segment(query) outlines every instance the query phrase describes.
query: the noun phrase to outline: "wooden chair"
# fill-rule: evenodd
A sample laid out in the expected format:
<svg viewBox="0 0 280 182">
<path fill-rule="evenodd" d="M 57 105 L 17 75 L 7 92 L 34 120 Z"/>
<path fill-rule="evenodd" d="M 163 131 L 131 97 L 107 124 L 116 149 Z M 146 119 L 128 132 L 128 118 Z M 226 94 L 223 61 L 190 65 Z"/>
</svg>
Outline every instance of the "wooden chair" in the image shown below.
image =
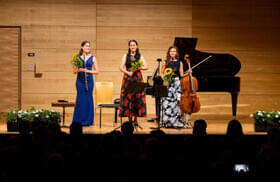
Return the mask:
<svg viewBox="0 0 280 182">
<path fill-rule="evenodd" d="M 113 82 L 96 82 L 95 85 L 96 99 L 95 97 L 97 107 L 101 108 L 100 109 L 100 127 L 101 129 L 102 115 L 102 108 L 114 108 L 115 110 L 115 121 L 113 122 L 117 123 L 117 113 L 120 105 L 119 103 L 119 99 L 115 99 L 113 103 Z"/>
</svg>

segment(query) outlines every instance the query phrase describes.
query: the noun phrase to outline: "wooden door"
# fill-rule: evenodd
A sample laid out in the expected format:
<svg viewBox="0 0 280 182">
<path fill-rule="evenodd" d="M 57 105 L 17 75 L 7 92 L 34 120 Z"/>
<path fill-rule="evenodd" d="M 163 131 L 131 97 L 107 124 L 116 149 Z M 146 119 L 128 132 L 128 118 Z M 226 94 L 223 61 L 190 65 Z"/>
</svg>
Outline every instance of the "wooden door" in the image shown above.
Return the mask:
<svg viewBox="0 0 280 182">
<path fill-rule="evenodd" d="M 20 72 L 20 27 L 0 27 L 0 112 L 5 112 L 11 109 L 16 109 L 20 108 Z"/>
</svg>

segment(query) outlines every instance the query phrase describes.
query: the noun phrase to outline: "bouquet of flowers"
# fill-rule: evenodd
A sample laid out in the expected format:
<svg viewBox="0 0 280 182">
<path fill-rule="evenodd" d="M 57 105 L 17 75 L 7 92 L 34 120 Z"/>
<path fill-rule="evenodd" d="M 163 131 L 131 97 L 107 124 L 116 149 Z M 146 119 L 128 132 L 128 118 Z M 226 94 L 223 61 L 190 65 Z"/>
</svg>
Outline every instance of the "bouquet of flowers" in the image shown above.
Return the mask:
<svg viewBox="0 0 280 182">
<path fill-rule="evenodd" d="M 74 54 L 72 57 L 71 64 L 72 62 L 72 65 L 78 68 L 83 68 L 83 63 L 81 59 L 80 59 L 78 54 Z"/>
<path fill-rule="evenodd" d="M 144 66 L 144 64 L 141 60 L 140 58 L 138 61 L 134 62 L 131 63 L 132 68 L 132 72 L 133 72 L 137 69 L 142 66 Z"/>
<path fill-rule="evenodd" d="M 80 58 L 78 54 L 74 54 L 72 57 L 72 58 L 71 62 L 73 66 L 77 67 L 79 70 L 79 68 L 83 68 L 83 62 Z M 87 79 L 87 74 L 85 71 L 84 75 L 85 73 L 85 86 L 86 90 L 88 90 Z"/>
<path fill-rule="evenodd" d="M 174 75 L 175 75 L 172 69 L 173 68 L 166 68 L 164 71 L 164 81 L 168 82 L 170 84 L 173 80 Z"/>
</svg>

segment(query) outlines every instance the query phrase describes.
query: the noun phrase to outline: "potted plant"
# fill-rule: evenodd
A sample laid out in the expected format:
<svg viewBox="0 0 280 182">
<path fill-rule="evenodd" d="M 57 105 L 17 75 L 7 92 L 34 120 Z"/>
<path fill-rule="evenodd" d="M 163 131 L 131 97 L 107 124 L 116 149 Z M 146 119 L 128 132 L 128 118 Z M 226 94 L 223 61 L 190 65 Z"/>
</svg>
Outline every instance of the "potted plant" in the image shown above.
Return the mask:
<svg viewBox="0 0 280 182">
<path fill-rule="evenodd" d="M 61 120 L 61 115 L 59 112 L 47 110 L 38 110 L 33 107 L 30 108 L 24 111 L 20 110 L 12 110 L 6 113 L 5 112 L 5 117 L 7 124 L 7 130 L 10 131 L 19 131 L 19 125 L 22 123 L 29 123 L 29 125 L 30 129 L 32 125 L 41 123 L 48 124 L 51 122 L 55 122 L 59 123 Z"/>
<path fill-rule="evenodd" d="M 7 124 L 7 130 L 10 131 L 18 131 L 19 127 L 18 120 L 19 122 L 18 113 L 19 115 L 18 110 L 14 110 L 6 113 L 5 112 L 5 117 Z"/>
<path fill-rule="evenodd" d="M 280 127 L 280 112 L 278 111 L 273 112 L 263 111 L 256 111 L 256 112 L 250 115 L 255 121 L 254 125 L 255 127 L 255 131 L 258 132 L 265 132 L 272 128 L 276 128 Z"/>
</svg>

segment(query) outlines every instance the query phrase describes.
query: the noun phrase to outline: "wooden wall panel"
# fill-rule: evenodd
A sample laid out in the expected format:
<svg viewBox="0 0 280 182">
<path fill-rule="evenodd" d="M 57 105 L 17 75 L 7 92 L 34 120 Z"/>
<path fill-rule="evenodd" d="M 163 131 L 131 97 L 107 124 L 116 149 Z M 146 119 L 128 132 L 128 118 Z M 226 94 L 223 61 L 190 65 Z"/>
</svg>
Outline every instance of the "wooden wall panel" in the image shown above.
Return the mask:
<svg viewBox="0 0 280 182">
<path fill-rule="evenodd" d="M 25 72 L 33 72 L 33 67 L 35 63 L 39 72 L 60 72 L 62 71 L 67 72 L 71 72 L 72 66 L 70 62 L 71 62 L 72 55 L 79 52 L 79 45 L 75 49 L 67 48 L 63 48 L 59 49 L 53 48 L 46 49 L 42 48 L 35 49 L 29 48 L 24 48 L 22 51 L 22 71 Z M 28 53 L 35 53 L 35 57 L 27 57 Z M 93 49 L 93 54 L 95 54 L 95 52 Z"/>
<path fill-rule="evenodd" d="M 240 61 L 242 66 L 240 72 L 236 75 L 241 77 L 241 90 L 238 102 L 238 114 L 246 116 L 258 108 L 266 109 L 279 108 L 280 87 L 279 82 L 280 75 L 279 71 L 280 65 L 279 60 L 280 42 L 280 26 L 277 22 L 280 17 L 280 2 L 273 0 L 266 1 L 258 0 L 245 1 L 241 0 L 215 0 L 211 1 L 205 0 L 176 0 L 171 2 L 167 0 L 138 0 L 134 1 L 126 0 L 83 0 L 79 1 L 67 0 L 48 0 L 30 1 L 15 0 L 11 1 L 1 1 L 0 25 L 17 25 L 22 26 L 22 93 L 23 107 L 32 105 L 49 108 L 51 102 L 60 97 L 64 96 L 73 102 L 76 93 L 75 86 L 75 77 L 72 73 L 72 69 L 69 62 L 73 52 L 78 52 L 82 40 L 91 40 L 93 53 L 97 57 L 101 73 L 95 77 L 95 81 L 114 81 L 114 98 L 119 97 L 122 75 L 119 68 L 123 54 L 127 52 L 128 47 L 127 43 L 131 39 L 136 39 L 139 43 L 139 47 L 149 66 L 149 70 L 143 72 L 144 78 L 151 76 L 157 65 L 156 58 L 164 59 L 167 49 L 173 43 L 175 36 L 188 37 L 198 37 L 197 50 L 218 53 L 229 53 L 237 57 Z M 229 93 L 199 93 L 203 109 L 196 115 L 219 114 L 231 115 L 231 101 Z M 154 113 L 154 99 L 147 95 L 149 113 Z M 43 73 L 42 78 L 35 78 L 32 68 L 36 64 L 39 72 Z M 34 52 L 36 57 L 27 57 L 28 52 Z M 108 110 L 109 113 L 114 111 Z"/>
<path fill-rule="evenodd" d="M 0 27 L 0 56 L 1 54 L 0 61 L 0 102 L 1 100 L 0 107 L 0 112 L 5 112 L 11 109 L 18 109 L 20 105 L 20 90 L 19 67 L 19 51 L 20 47 L 19 43 L 20 35 L 20 28 L 8 28 Z"/>
<path fill-rule="evenodd" d="M 263 74 L 259 73 L 255 72 L 257 73 L 249 73 L 239 74 L 239 75 L 241 78 L 241 91 L 245 93 L 253 93 L 258 94 L 256 93 L 262 94 L 269 93 L 280 94 L 279 90 L 280 88 L 279 87 L 280 79 L 279 74 Z"/>
<path fill-rule="evenodd" d="M 49 26 L 54 25 L 64 26 L 68 25 L 75 26 L 96 26 L 96 4 L 92 1 L 72 1 L 66 0 L 62 1 L 48 0 L 41 1 L 23 0 L 17 0 L 13 1 L 6 1 L 1 2 L 1 14 L 0 12 L 1 25 L 8 25 L 12 26 L 19 25 L 17 26 L 30 25 L 45 25 Z"/>
<path fill-rule="evenodd" d="M 189 28 L 189 25 L 191 25 L 192 19 L 191 20 L 192 10 L 191 5 L 161 5 L 156 4 L 148 5 L 142 4 L 135 6 L 136 5 L 126 4 L 122 5 L 118 4 L 114 4 L 110 5 L 98 5 L 97 22 L 98 26 L 129 27 L 184 27 Z"/>
<path fill-rule="evenodd" d="M 87 40 L 91 41 L 93 49 L 95 49 L 96 43 L 95 44 L 96 36 L 96 31 L 95 27 L 88 27 L 80 26 L 82 27 L 75 26 L 71 27 L 67 26 L 43 26 L 39 25 L 41 26 L 23 26 L 23 30 L 22 32 L 23 36 L 22 41 L 22 46 L 25 48 L 69 48 L 73 49 L 75 48 L 79 48 L 82 41 Z"/>
<path fill-rule="evenodd" d="M 200 6 L 198 7 L 205 6 L 222 5 L 228 7 L 229 7 L 233 6 L 238 5 L 242 8 L 242 6 L 260 6 L 264 7 L 269 6 L 271 7 L 278 6 L 280 5 L 280 2 L 277 0 L 271 0 L 267 1 L 259 0 L 252 0 L 248 1 L 240 0 L 232 0 L 228 1 L 218 0 L 214 0 L 210 1 L 206 0 L 195 0 L 197 1 L 192 1 L 192 4 L 195 6 Z"/>
<path fill-rule="evenodd" d="M 22 84 L 25 86 L 21 89 L 23 93 L 57 93 L 74 93 L 75 89 L 75 81 L 76 77 L 69 71 L 65 71 L 67 72 L 42 72 L 43 76 L 40 78 L 34 78 L 34 73 L 28 72 L 23 72 L 22 75 Z"/>
<path fill-rule="evenodd" d="M 3 9 L 0 14 L 0 25 L 17 25 L 22 26 L 22 81 L 23 107 L 31 105 L 34 101 L 35 105 L 49 107 L 49 103 L 58 95 L 64 94 L 72 96 L 71 99 L 75 98 L 75 75 L 72 74 L 72 69 L 69 62 L 73 53 L 78 51 L 82 40 L 90 40 L 92 44 L 93 53 L 98 60 L 101 72 L 95 79 L 97 81 L 113 81 L 116 86 L 114 90 L 114 96 L 119 97 L 122 74 L 119 70 L 119 66 L 123 55 L 128 50 L 127 42 L 131 39 L 138 39 L 141 52 L 145 57 L 150 69 L 144 73 L 145 81 L 147 76 L 152 74 L 157 65 L 156 58 L 164 58 L 168 47 L 173 44 L 175 36 L 191 36 L 192 12 L 192 1 L 178 0 L 172 2 L 164 0 L 152 0 L 130 1 L 122 0 L 118 1 L 102 0 L 84 0 L 80 1 L 64 0 L 41 0 L 36 2 L 29 0 L 24 1 L 20 0 L 1 2 Z M 33 68 L 36 63 L 37 72 L 42 73 L 42 77 L 35 78 Z M 36 57 L 28 57 L 26 53 L 34 52 Z M 35 101 L 31 96 L 33 93 L 38 99 Z M 154 107 L 153 100 L 148 101 Z M 130 18 L 133 13 L 135 18 Z"/>
<path fill-rule="evenodd" d="M 175 37 L 179 36 L 184 37 L 190 37 L 192 32 L 191 28 L 153 28 L 146 28 L 118 27 L 114 28 L 110 27 L 97 27 L 97 34 L 98 38 L 97 41 L 97 45 L 98 49 L 127 49 L 128 45 L 127 44 L 129 40 L 133 39 L 137 40 L 139 44 L 140 50 L 146 49 L 153 50 L 157 50 L 161 49 L 166 50 L 169 46 L 173 44 Z"/>
<path fill-rule="evenodd" d="M 279 43 L 280 37 L 279 33 L 280 29 L 279 24 L 276 23 L 280 16 L 280 3 L 276 1 L 272 0 L 264 2 L 259 0 L 247 1 L 229 1 L 215 0 L 213 1 L 199 0 L 193 2 L 193 36 L 198 38 L 198 42 L 197 49 L 204 51 L 218 53 L 229 53 L 237 57 L 241 63 L 241 71 L 236 75 L 241 77 L 241 87 L 240 96 L 238 100 L 238 115 L 248 115 L 258 110 L 276 110 L 280 108 L 279 95 L 280 97 L 280 87 L 279 82 L 280 74 L 279 70 L 280 66 L 278 53 L 280 49 Z M 210 103 L 216 96 L 212 96 L 202 100 L 205 104 Z M 230 113 L 230 110 L 224 110 L 224 113 Z"/>
<path fill-rule="evenodd" d="M 210 53 L 227 53 L 233 55 L 239 59 L 240 60 L 242 64 L 239 73 L 246 73 L 250 72 L 259 73 L 279 73 L 280 67 L 280 63 L 278 60 L 278 52 L 276 51 L 270 50 L 264 51 L 266 50 L 253 51 L 247 50 L 216 50 L 218 51 L 204 49 L 206 50 L 203 50 Z"/>
<path fill-rule="evenodd" d="M 23 96 L 24 108 L 22 109 L 26 109 L 32 106 L 36 106 L 36 108 L 41 109 L 52 109 L 61 112 L 62 108 L 52 107 L 51 106 L 51 102 L 55 102 L 60 99 L 68 100 L 71 101 L 75 101 L 75 95 L 71 93 L 24 93 Z M 71 110 L 70 108 L 69 110 Z"/>
<path fill-rule="evenodd" d="M 275 111 L 279 111 L 279 109 L 280 99 L 279 94 L 253 94 L 249 95 L 245 94 L 241 94 L 238 103 L 241 105 L 245 104 L 246 105 L 250 105 L 239 110 L 240 114 L 245 114 L 247 115 L 255 112 L 258 110 Z"/>
<path fill-rule="evenodd" d="M 193 20 L 194 18 L 193 26 L 199 28 L 211 28 L 209 27 L 216 28 L 240 28 L 238 29 L 247 28 L 258 28 L 256 29 L 267 27 L 279 27 L 280 26 L 276 21 L 280 15 L 279 8 L 279 4 L 275 6 L 270 5 L 270 1 L 262 5 L 257 5 L 252 3 L 244 4 L 244 1 L 240 2 L 237 1 L 236 4 L 228 5 L 227 2 L 223 2 L 216 4 L 211 1 L 211 3 L 197 6 L 198 8 L 194 10 L 198 12 L 193 14 Z"/>
<path fill-rule="evenodd" d="M 141 53 L 145 58 L 150 69 L 142 72 L 144 80 L 146 81 L 148 76 L 152 76 L 154 71 L 158 65 L 156 59 L 159 58 L 165 59 L 167 48 L 173 44 L 175 36 L 187 37 L 191 37 L 192 31 L 192 8 L 191 1 L 177 1 L 171 2 L 156 0 L 154 1 L 135 1 L 131 2 L 123 1 L 119 1 L 115 2 L 111 1 L 103 1 L 97 4 L 97 59 L 99 60 L 101 73 L 96 77 L 96 81 L 113 81 L 114 85 L 114 95 L 119 98 L 122 79 L 123 74 L 119 70 L 119 68 L 123 55 L 127 52 L 128 46 L 127 44 L 129 40 L 134 39 L 138 41 Z M 150 96 L 146 96 L 147 102 L 148 114 L 155 114 L 155 100 Z"/>
<path fill-rule="evenodd" d="M 269 50 L 271 51 L 231 51 L 232 54 L 239 58 L 242 62 L 242 68 L 239 73 L 249 72 L 260 73 L 264 73 L 264 74 L 268 73 L 272 73 L 276 74 L 279 73 L 280 67 L 280 63 L 278 59 L 279 55 L 277 51 Z"/>
<path fill-rule="evenodd" d="M 95 1 L 99 4 L 123 4 L 140 5 L 144 4 L 147 5 L 154 4 L 158 5 L 165 4 L 192 4 L 192 0 L 173 0 L 171 3 L 170 0 L 133 0 L 135 1 L 127 0 L 97 0 Z"/>
<path fill-rule="evenodd" d="M 279 96 L 274 95 L 252 94 L 244 94 L 241 92 L 238 97 L 237 116 L 244 116 L 249 117 L 250 114 L 255 112 L 257 110 L 266 110 L 270 111 L 275 110 L 273 111 L 279 110 L 280 98 Z M 231 97 L 229 93 L 198 93 L 201 105 L 201 109 L 199 113 L 195 113 L 194 115 L 203 115 L 207 114 L 212 115 L 227 115 L 231 116 L 232 110 L 231 101 Z"/>
<path fill-rule="evenodd" d="M 263 31 L 259 28 L 219 28 L 215 28 L 209 27 L 211 28 L 197 28 L 193 29 L 193 36 L 199 38 L 197 48 L 201 50 L 205 49 L 209 49 L 217 51 L 222 50 L 248 50 L 252 51 L 267 50 L 272 50 L 279 49 L 279 45 L 280 37 L 276 35 L 278 35 L 279 29 L 270 29 Z"/>
<path fill-rule="evenodd" d="M 126 49 L 122 50 L 98 50 L 96 54 L 97 59 L 98 59 L 100 71 L 104 71 L 111 72 L 113 71 L 120 72 L 119 68 L 122 60 L 122 58 L 127 51 Z M 141 50 L 141 53 L 147 63 L 149 68 L 147 71 L 148 72 L 154 72 L 158 64 L 157 59 L 158 58 L 164 59 L 166 55 L 167 49 L 166 50 L 162 50 L 156 51 L 150 50 L 146 49 L 148 50 Z"/>
</svg>

